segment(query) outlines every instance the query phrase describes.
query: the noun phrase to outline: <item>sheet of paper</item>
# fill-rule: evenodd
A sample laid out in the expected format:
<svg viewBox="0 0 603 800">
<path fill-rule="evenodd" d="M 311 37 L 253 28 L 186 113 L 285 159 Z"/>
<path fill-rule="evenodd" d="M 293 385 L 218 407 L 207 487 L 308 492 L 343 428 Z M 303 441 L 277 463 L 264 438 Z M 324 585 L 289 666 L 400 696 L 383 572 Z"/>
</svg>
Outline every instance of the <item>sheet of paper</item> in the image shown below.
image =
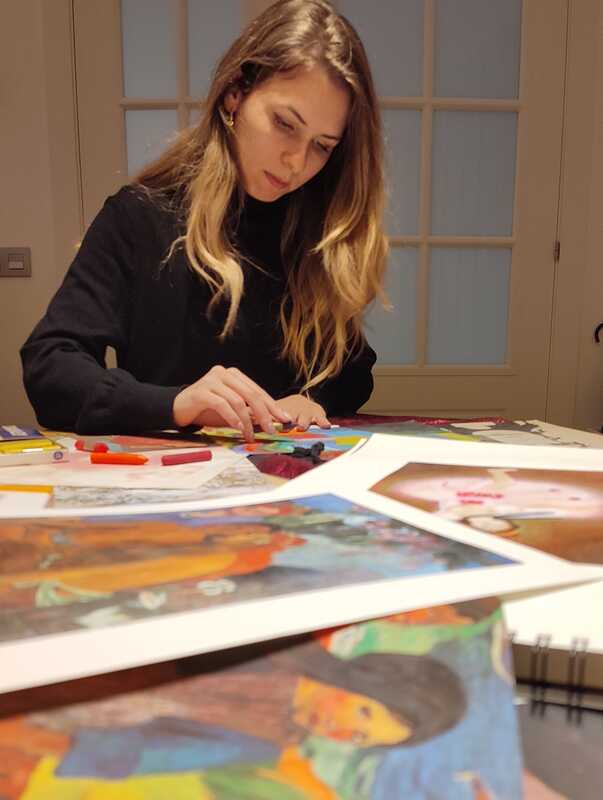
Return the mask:
<svg viewBox="0 0 603 800">
<path fill-rule="evenodd" d="M 90 464 L 90 453 L 71 453 L 69 462 L 64 464 L 32 465 L 25 467 L 8 467 L 0 469 L 0 483 L 7 484 L 132 488 L 143 489 L 193 489 L 201 487 L 227 467 L 233 466 L 245 457 L 226 448 L 216 447 L 212 449 L 212 460 L 208 462 L 194 463 L 165 467 L 161 465 L 161 456 L 171 453 L 188 452 L 181 449 L 141 452 L 149 457 L 149 463 L 139 466 Z"/>
<path fill-rule="evenodd" d="M 127 507 L 134 510 L 153 504 L 162 504 L 167 507 L 175 503 L 209 501 L 215 502 L 217 498 L 243 496 L 269 490 L 271 482 L 248 459 L 244 459 L 222 470 L 219 474 L 207 481 L 203 486 L 192 489 L 147 489 L 112 487 L 102 487 L 54 486 L 48 506 L 54 509 L 78 509 L 113 506 Z"/>
<path fill-rule="evenodd" d="M 331 484 L 329 494 L 293 494 L 275 501 L 272 494 L 259 495 L 244 505 L 233 500 L 211 509 L 196 509 L 189 504 L 163 513 L 124 514 L 119 508 L 89 515 L 53 511 L 0 522 L 4 550 L 0 578 L 0 680 L 0 690 L 10 690 L 235 646 L 445 603 L 593 579 L 603 574 L 601 568 L 577 566 L 500 538 L 488 536 L 368 491 L 341 489 Z"/>
<path fill-rule="evenodd" d="M 554 444 L 569 444 L 577 446 L 583 445 L 590 448 L 603 449 L 603 434 L 579 430 L 556 425 L 538 420 L 529 420 L 528 423 L 534 425 L 539 432 L 550 440 Z"/>
<path fill-rule="evenodd" d="M 583 640 L 589 652 L 603 653 L 603 580 L 594 583 L 558 589 L 530 597 L 510 598 L 505 604 L 505 615 L 509 629 L 514 635 L 514 640 L 519 644 L 532 645 L 543 635 L 550 637 L 549 647 L 570 650 L 576 640 Z"/>
<path fill-rule="evenodd" d="M 47 507 L 51 498 L 51 489 L 41 489 L 38 491 L 18 491 L 4 490 L 0 485 L 0 517 L 12 515 L 29 514 L 33 512 Z"/>
<path fill-rule="evenodd" d="M 586 448 L 512 445 L 501 447 L 495 443 L 449 441 L 426 438 L 404 437 L 375 433 L 359 449 L 344 454 L 334 462 L 323 465 L 319 469 L 304 473 L 276 491 L 282 494 L 293 487 L 297 490 L 315 491 L 335 480 L 351 488 L 366 489 L 400 467 L 410 462 L 419 462 L 496 467 L 516 467 L 569 470 L 598 471 L 603 472 L 603 461 L 597 449 Z"/>
</svg>

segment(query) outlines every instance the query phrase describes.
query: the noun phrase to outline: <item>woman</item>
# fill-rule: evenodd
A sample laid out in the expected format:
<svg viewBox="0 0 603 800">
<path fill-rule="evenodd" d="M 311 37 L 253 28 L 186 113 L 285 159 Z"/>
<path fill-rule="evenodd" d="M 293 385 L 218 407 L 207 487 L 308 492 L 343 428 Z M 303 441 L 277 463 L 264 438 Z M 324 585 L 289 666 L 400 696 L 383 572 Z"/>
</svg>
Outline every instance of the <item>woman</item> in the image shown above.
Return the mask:
<svg viewBox="0 0 603 800">
<path fill-rule="evenodd" d="M 272 433 L 274 421 L 329 427 L 329 414 L 352 413 L 371 396 L 374 354 L 362 334 L 362 313 L 381 291 L 387 246 L 382 227 L 383 188 L 381 127 L 375 93 L 364 48 L 350 24 L 324 0 L 280 0 L 251 23 L 218 64 L 199 125 L 184 132 L 163 156 L 107 201 L 90 228 L 61 288 L 22 350 L 25 386 L 41 425 L 87 433 L 137 431 L 178 426 L 229 425 L 253 439 L 253 422 Z M 116 349 L 118 368 L 106 370 L 104 360 L 107 345 Z"/>
</svg>

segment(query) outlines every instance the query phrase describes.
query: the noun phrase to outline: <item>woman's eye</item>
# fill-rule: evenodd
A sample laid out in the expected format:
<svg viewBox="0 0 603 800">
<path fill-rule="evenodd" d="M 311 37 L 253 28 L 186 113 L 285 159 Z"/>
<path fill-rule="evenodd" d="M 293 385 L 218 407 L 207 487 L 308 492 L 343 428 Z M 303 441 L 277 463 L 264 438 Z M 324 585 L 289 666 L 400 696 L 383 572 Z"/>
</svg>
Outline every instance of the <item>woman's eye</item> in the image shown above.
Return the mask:
<svg viewBox="0 0 603 800">
<path fill-rule="evenodd" d="M 284 120 L 284 119 L 277 115 L 276 114 L 274 118 L 277 125 L 277 126 L 289 131 L 293 131 L 293 126 Z"/>
<path fill-rule="evenodd" d="M 324 155 L 328 156 L 331 154 L 332 150 L 331 148 L 318 142 L 316 146 L 317 146 L 318 150 Z"/>
</svg>

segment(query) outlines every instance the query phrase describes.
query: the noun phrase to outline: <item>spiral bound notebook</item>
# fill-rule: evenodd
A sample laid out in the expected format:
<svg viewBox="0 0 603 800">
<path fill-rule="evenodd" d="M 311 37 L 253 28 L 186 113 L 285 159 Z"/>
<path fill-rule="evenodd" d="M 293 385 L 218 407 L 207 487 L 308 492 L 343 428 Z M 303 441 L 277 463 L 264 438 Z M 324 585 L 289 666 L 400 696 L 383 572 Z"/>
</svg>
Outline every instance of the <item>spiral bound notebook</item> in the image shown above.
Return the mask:
<svg viewBox="0 0 603 800">
<path fill-rule="evenodd" d="M 603 619 L 601 613 L 603 606 L 603 581 L 569 588 L 563 588 L 544 594 L 513 599 L 505 603 L 505 614 L 508 628 L 513 637 L 515 669 L 517 677 L 539 685 L 555 684 L 565 687 L 570 691 L 588 689 L 603 690 Z"/>
</svg>

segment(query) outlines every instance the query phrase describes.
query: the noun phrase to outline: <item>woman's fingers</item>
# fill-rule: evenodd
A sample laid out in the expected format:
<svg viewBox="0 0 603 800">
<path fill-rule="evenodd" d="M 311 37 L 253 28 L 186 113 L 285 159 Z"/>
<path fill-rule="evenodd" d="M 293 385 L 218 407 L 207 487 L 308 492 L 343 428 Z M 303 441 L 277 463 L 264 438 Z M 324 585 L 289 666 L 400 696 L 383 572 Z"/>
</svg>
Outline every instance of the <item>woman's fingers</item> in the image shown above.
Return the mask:
<svg viewBox="0 0 603 800">
<path fill-rule="evenodd" d="M 216 365 L 197 381 L 180 392 L 174 400 L 173 413 L 175 423 L 181 427 L 195 422 L 201 425 L 209 412 L 214 412 L 229 426 L 241 430 L 248 442 L 253 440 L 253 420 L 266 432 L 271 434 L 275 431 L 273 419 L 285 423 L 291 422 L 299 409 L 302 413 L 302 420 L 297 420 L 299 425 L 307 428 L 315 416 L 319 425 L 328 426 L 328 422 L 321 407 L 306 398 L 297 395 L 302 404 L 295 404 L 289 409 L 280 405 L 266 391 L 238 369 Z"/>
<path fill-rule="evenodd" d="M 296 422 L 296 427 L 302 430 L 306 430 L 310 425 L 312 421 L 312 415 L 307 411 L 299 411 Z"/>
<path fill-rule="evenodd" d="M 249 441 L 253 440 L 253 425 L 249 409 L 245 400 L 238 392 L 228 387 L 221 379 L 221 374 L 212 370 L 191 386 L 186 387 L 174 400 L 173 413 L 175 423 L 180 427 L 194 423 L 203 425 L 205 412 L 211 411 L 216 412 L 226 425 L 241 430 L 245 437 Z"/>
<path fill-rule="evenodd" d="M 290 395 L 279 400 L 280 406 L 290 414 L 295 425 L 300 428 L 305 430 L 312 424 L 316 424 L 323 428 L 330 428 L 331 425 L 322 406 L 306 396 L 299 394 L 294 395 Z"/>
<path fill-rule="evenodd" d="M 262 424 L 261 420 L 255 413 L 254 403 L 263 409 L 265 408 L 271 419 L 267 420 L 271 425 L 272 418 L 284 423 L 293 421 L 291 415 L 284 409 L 265 390 L 237 368 L 229 368 L 227 371 L 233 380 L 246 387 L 248 394 L 245 395 L 247 401 L 254 411 L 257 421 L 266 432 L 273 432 L 268 430 Z"/>
<path fill-rule="evenodd" d="M 222 378 L 224 385 L 236 393 L 244 400 L 257 424 L 267 433 L 275 433 L 273 420 L 278 414 L 279 421 L 290 421 L 290 416 L 279 408 L 276 402 L 260 387 L 237 370 L 226 370 L 226 375 Z"/>
<path fill-rule="evenodd" d="M 253 441 L 254 437 L 253 430 L 253 424 L 248 406 L 240 394 L 230 388 L 227 384 L 216 383 L 208 394 L 211 399 L 211 404 L 209 407 L 216 411 L 226 421 L 229 426 L 240 429 L 247 441 Z"/>
<path fill-rule="evenodd" d="M 320 410 L 314 415 L 313 422 L 320 427 L 328 429 L 332 427 L 331 424 L 323 410 L 319 406 Z"/>
</svg>

